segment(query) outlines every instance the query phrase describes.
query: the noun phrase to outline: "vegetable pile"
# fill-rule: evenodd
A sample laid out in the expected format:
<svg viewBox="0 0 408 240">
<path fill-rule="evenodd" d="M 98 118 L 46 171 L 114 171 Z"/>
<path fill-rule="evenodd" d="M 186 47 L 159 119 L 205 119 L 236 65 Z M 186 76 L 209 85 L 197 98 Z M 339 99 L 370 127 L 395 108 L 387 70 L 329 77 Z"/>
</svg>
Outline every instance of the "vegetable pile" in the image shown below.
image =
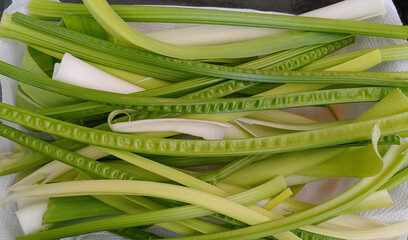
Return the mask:
<svg viewBox="0 0 408 240">
<path fill-rule="evenodd" d="M 407 233 L 408 221 L 391 224 L 382 223 L 354 214 L 363 211 L 394 206 L 388 192 L 408 180 L 407 154 L 408 144 L 404 139 L 408 130 L 408 73 L 365 71 L 381 63 L 408 59 L 408 44 L 393 45 L 333 55 L 337 51 L 358 41 L 358 35 L 408 39 L 408 27 L 360 21 L 383 13 L 382 1 L 350 0 L 300 16 L 190 8 L 124 5 L 110 5 L 104 0 L 84 0 L 82 4 L 63 3 L 46 0 L 30 0 L 30 15 L 5 13 L 1 19 L 0 36 L 25 43 L 27 47 L 21 68 L 0 61 L 0 74 L 18 81 L 16 106 L 0 103 L 0 119 L 23 126 L 28 130 L 46 133 L 53 140 L 45 140 L 0 123 L 0 135 L 16 143 L 12 153 L 3 153 L 0 159 L 0 176 L 19 173 L 17 180 L 1 203 L 17 201 L 19 209 L 16 213 L 26 235 L 15 238 L 35 240 L 57 239 L 106 230 L 129 239 L 158 239 L 174 236 L 178 239 L 283 239 L 391 239 Z M 316 205 L 298 199 L 308 183 L 324 180 L 359 178 L 358 182 L 336 196 L 336 186 Z M 204 25 L 146 33 L 135 30 L 128 22 L 198 23 Z M 364 113 L 346 119 L 344 112 L 361 103 L 370 103 Z M 326 119 L 314 119 L 302 114 L 308 111 L 324 111 Z M 365 1 L 371 6 L 360 12 L 349 11 Z M 169 232 L 154 231 L 153 224 Z"/>
</svg>

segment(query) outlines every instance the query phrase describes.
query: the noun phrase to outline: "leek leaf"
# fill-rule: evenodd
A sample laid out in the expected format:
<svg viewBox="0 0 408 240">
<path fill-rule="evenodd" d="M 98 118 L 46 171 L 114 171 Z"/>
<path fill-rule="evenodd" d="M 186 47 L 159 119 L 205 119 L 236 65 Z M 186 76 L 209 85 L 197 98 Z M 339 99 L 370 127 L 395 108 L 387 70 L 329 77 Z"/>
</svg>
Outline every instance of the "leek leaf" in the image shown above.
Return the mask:
<svg viewBox="0 0 408 240">
<path fill-rule="evenodd" d="M 312 167 L 295 172 L 295 174 L 302 175 L 311 176 L 334 177 L 367 177 L 372 176 L 376 174 L 381 170 L 383 166 L 382 161 L 373 150 L 373 145 L 368 145 L 368 146 L 348 148 L 345 152 L 331 158 L 330 159 Z M 381 150 L 380 149 L 381 153 L 384 153 L 386 149 L 385 146 L 380 146 Z"/>
<path fill-rule="evenodd" d="M 93 18 L 88 16 L 68 14 L 63 16 L 61 20 L 61 26 L 79 32 L 104 40 L 110 40 L 110 36 L 109 35 Z"/>
<path fill-rule="evenodd" d="M 42 108 L 51 108 L 73 104 L 81 102 L 80 100 L 75 98 L 66 96 L 50 91 L 48 91 L 21 83 L 19 83 L 20 90 Z M 22 68 L 34 73 L 39 74 L 45 77 L 52 73 L 54 62 L 51 57 L 36 50 L 29 47 L 28 48 L 23 59 Z"/>
</svg>

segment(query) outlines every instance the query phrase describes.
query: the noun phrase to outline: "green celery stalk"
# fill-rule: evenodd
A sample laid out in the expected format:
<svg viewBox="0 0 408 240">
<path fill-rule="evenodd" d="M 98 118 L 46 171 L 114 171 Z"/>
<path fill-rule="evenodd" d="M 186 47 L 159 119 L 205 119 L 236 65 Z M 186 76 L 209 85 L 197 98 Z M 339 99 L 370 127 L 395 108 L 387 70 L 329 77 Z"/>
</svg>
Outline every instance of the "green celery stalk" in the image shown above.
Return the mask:
<svg viewBox="0 0 408 240">
<path fill-rule="evenodd" d="M 310 83 L 327 83 L 331 81 L 340 80 L 344 83 L 346 82 L 361 83 L 370 80 L 370 84 L 392 83 L 391 79 L 395 81 L 406 78 L 406 74 L 402 73 L 371 73 L 363 72 L 359 73 L 335 72 L 311 72 L 307 73 L 300 71 L 281 71 L 259 70 L 243 69 L 226 66 L 209 64 L 188 60 L 176 59 L 159 55 L 133 48 L 131 48 L 83 35 L 79 33 L 65 29 L 19 13 L 16 13 L 11 16 L 4 15 L 6 19 L 1 22 L 12 25 L 7 29 L 11 32 L 24 27 L 19 24 L 26 24 L 28 29 L 35 28 L 52 33 L 61 38 L 71 41 L 75 41 L 79 43 L 83 46 L 87 46 L 93 49 L 98 49 L 115 55 L 136 61 L 142 61 L 147 64 L 151 64 L 160 67 L 175 69 L 180 71 L 209 76 L 226 78 L 238 80 L 264 82 L 298 82 L 307 81 Z M 342 39 L 348 36 L 339 36 L 328 41 L 332 41 Z M 12 17 L 12 22 L 8 18 Z M 321 78 L 325 78 L 324 82 Z"/>
<path fill-rule="evenodd" d="M 358 102 L 377 101 L 393 89 L 389 88 L 363 88 L 337 89 L 285 95 L 246 98 L 205 100 L 171 99 L 166 99 L 143 97 L 130 96 L 125 94 L 121 94 L 83 88 L 60 82 L 54 81 L 46 77 L 36 75 L 0 61 L 0 73 L 13 78 L 21 82 L 30 84 L 33 86 L 40 87 L 46 90 L 53 90 L 65 95 L 74 95 L 79 98 L 104 103 L 119 105 L 124 108 L 131 108 L 139 110 L 166 112 L 193 113 L 216 113 L 236 111 L 244 111 L 263 110 L 283 108 L 330 104 L 350 102 Z M 392 80 L 381 81 L 381 84 L 402 85 L 408 84 L 401 80 L 395 80 L 392 84 Z M 372 83 L 375 80 L 371 79 Z"/>
<path fill-rule="evenodd" d="M 320 148 L 322 149 L 317 149 L 302 151 L 298 151 L 273 155 L 263 160 L 254 163 L 244 168 L 225 179 L 227 182 L 231 182 L 238 185 L 249 186 L 255 186 L 270 179 L 277 175 L 288 176 L 300 170 L 297 169 L 307 169 L 325 161 L 347 150 L 343 148 Z"/>
<path fill-rule="evenodd" d="M 121 229 L 111 230 L 110 232 L 115 234 L 126 238 L 131 240 L 148 239 L 160 239 L 162 238 L 150 232 L 147 232 L 142 230 L 138 228 L 127 228 L 125 229 Z"/>
<path fill-rule="evenodd" d="M 48 207 L 46 212 L 43 218 L 43 224 L 70 220 L 80 218 L 93 217 L 97 216 L 112 215 L 116 215 L 124 213 L 114 208 L 101 202 L 90 196 L 81 196 L 77 197 L 70 197 L 54 198 L 50 198 Z"/>
<path fill-rule="evenodd" d="M 406 28 L 400 26 L 343 20 L 326 19 L 307 17 L 292 16 L 256 13 L 247 13 L 239 12 L 204 9 L 173 7 L 131 6 L 133 5 L 113 5 L 114 10 L 118 12 L 122 18 L 128 21 L 163 22 L 201 23 L 212 24 L 223 24 L 245 26 L 267 27 L 304 30 L 334 32 L 342 32 L 390 37 L 399 37 L 406 40 L 407 31 Z M 84 6 L 79 4 L 63 5 L 55 4 L 51 5 L 50 3 L 42 4 L 43 1 L 34 1 L 42 8 L 49 6 L 51 15 L 54 13 L 58 16 L 58 9 L 62 9 L 66 8 L 81 14 L 89 14 Z M 33 14 L 36 7 L 34 4 L 31 8 Z M 51 10 L 56 7 L 56 11 Z"/>
<path fill-rule="evenodd" d="M 110 37 L 106 31 L 91 17 L 86 16 L 82 15 L 76 15 L 70 14 L 62 17 L 60 25 L 66 28 L 79 32 L 101 39 L 106 40 L 110 40 Z"/>
<path fill-rule="evenodd" d="M 264 57 L 250 62 L 239 65 L 240 68 L 255 68 L 253 69 L 263 68 L 277 70 L 291 70 L 306 64 L 312 61 L 352 43 L 355 39 L 350 38 L 323 45 L 303 47 L 298 49 L 290 50 Z M 149 90 L 135 94 L 135 95 L 154 96 L 170 96 L 181 93 L 180 91 L 191 90 L 192 86 L 194 89 L 205 88 L 203 89 L 183 96 L 182 98 L 187 98 L 191 99 L 200 98 L 218 98 L 229 95 L 232 93 L 255 85 L 256 83 L 233 80 L 225 81 L 211 87 L 204 88 L 210 84 L 214 84 L 224 80 L 222 79 L 212 79 L 208 77 L 202 77 L 174 84 L 170 86 Z M 52 109 L 39 110 L 41 114 L 55 118 L 62 119 L 74 118 L 104 112 L 110 110 L 114 110 L 114 107 L 108 107 L 95 103 L 83 103 L 75 105 Z"/>
<path fill-rule="evenodd" d="M 85 46 L 74 39 L 73 40 L 65 39 L 55 35 L 51 35 L 47 32 L 49 29 L 44 32 L 35 30 L 22 26 L 11 21 L 11 15 L 6 13 L 2 16 L 0 31 L 0 36 L 21 41 L 33 47 L 40 47 L 58 52 L 62 54 L 68 52 L 79 58 L 93 62 L 131 72 L 154 77 L 165 80 L 174 81 L 178 81 L 190 78 L 194 75 L 159 67 L 154 66 L 144 63 L 142 59 L 138 61 L 117 55 L 118 52 L 113 51 L 108 53 L 99 49 L 91 48 Z M 91 38 L 90 36 L 66 29 L 52 24 L 44 23 L 49 27 L 52 25 L 65 32 L 69 32 L 80 36 L 83 40 Z M 110 42 L 99 39 L 98 40 L 105 43 L 110 43 Z M 122 45 L 111 43 L 117 47 Z M 34 20 L 30 17 L 30 21 Z"/>
<path fill-rule="evenodd" d="M 104 65 L 93 62 L 87 61 L 86 62 L 108 73 L 121 79 L 139 86 L 146 89 L 153 89 L 153 88 L 165 86 L 170 84 L 169 82 L 151 77 L 149 77 L 131 72 L 122 70 Z M 46 54 L 58 59 L 62 59 L 64 54 L 48 49 L 36 46 L 31 47 Z M 1 28 L 0 31 L 1 33 Z"/>
</svg>

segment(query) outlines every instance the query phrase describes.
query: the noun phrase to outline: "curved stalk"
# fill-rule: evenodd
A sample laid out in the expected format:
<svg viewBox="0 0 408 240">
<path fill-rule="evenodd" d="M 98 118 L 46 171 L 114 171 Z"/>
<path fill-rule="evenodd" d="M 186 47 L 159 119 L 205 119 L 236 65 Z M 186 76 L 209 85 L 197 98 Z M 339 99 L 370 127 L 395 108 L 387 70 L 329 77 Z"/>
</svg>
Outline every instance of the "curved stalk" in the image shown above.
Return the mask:
<svg viewBox="0 0 408 240">
<path fill-rule="evenodd" d="M 140 226 L 152 224 L 159 222 L 166 222 L 174 220 L 186 219 L 209 215 L 214 212 L 192 205 L 153 211 L 144 213 L 122 216 L 106 219 L 97 220 L 90 223 L 83 223 L 72 226 L 56 229 L 17 238 L 17 239 L 22 240 L 24 239 L 37 240 L 53 239 L 66 236 L 78 235 L 84 233 L 94 232 L 109 228 L 114 229 L 124 227 Z M 277 193 L 283 190 L 282 186 L 285 187 L 284 181 L 282 177 L 278 177 L 266 183 L 241 193 L 226 198 L 242 205 L 248 205 Z"/>
<path fill-rule="evenodd" d="M 134 20 L 138 21 L 157 22 L 197 23 L 214 24 L 223 24 L 239 26 L 245 26 L 274 28 L 291 29 L 307 31 L 333 32 L 338 33 L 346 33 L 397 38 L 408 39 L 408 28 L 402 26 L 367 22 L 362 22 L 347 20 L 330 19 L 310 17 L 271 14 L 253 13 L 219 10 L 191 8 L 139 6 L 139 13 Z M 120 18 L 105 1 L 89 0 L 84 1 L 84 2 L 91 14 L 99 20 L 103 13 L 107 15 L 103 16 L 113 22 L 115 27 L 120 27 L 113 21 L 118 21 L 113 17 Z"/>
</svg>

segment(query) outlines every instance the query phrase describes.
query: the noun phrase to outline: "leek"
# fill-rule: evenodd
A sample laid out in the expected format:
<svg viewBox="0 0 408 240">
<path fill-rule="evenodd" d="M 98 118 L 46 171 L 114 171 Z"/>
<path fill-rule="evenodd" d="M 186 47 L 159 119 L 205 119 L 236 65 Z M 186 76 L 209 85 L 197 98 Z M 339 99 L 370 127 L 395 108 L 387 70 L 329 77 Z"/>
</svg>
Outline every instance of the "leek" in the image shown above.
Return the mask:
<svg viewBox="0 0 408 240">
<path fill-rule="evenodd" d="M 114 116 L 118 114 L 123 113 L 123 111 L 113 111 L 108 118 L 108 122 L 111 129 L 115 132 L 129 133 L 142 132 L 150 132 L 173 131 L 188 134 L 206 139 L 223 139 L 225 133 L 228 127 L 228 125 L 221 123 L 201 120 L 164 118 L 158 119 L 138 120 L 129 122 L 111 123 Z"/>
<path fill-rule="evenodd" d="M 31 234 L 36 232 L 40 230 L 41 228 L 41 222 L 48 205 L 48 201 L 44 201 L 27 206 L 16 211 L 15 215 L 16 214 L 22 228 L 25 234 Z"/>
</svg>

